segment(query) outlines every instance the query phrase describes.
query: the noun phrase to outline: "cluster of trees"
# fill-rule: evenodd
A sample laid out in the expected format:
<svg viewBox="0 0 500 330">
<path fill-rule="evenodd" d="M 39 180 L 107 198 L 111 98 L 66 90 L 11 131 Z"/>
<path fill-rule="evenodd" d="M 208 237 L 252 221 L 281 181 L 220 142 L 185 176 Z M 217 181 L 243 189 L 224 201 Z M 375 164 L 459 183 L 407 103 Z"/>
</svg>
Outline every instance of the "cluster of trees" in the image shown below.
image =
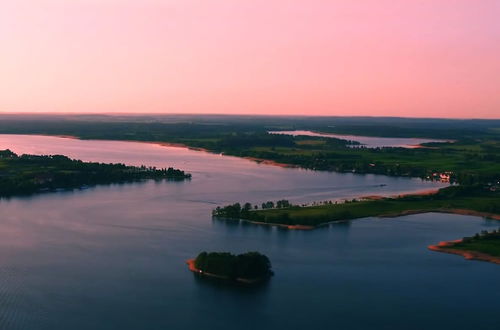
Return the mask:
<svg viewBox="0 0 500 330">
<path fill-rule="evenodd" d="M 486 231 L 484 230 L 480 233 L 476 234 L 472 237 L 464 237 L 461 242 L 454 244 L 452 247 L 469 251 L 475 251 L 487 254 L 493 256 L 500 257 L 500 228 L 492 231 Z"/>
<path fill-rule="evenodd" d="M 252 205 L 249 203 L 245 204 L 243 208 L 240 203 L 236 203 L 234 204 L 229 205 L 222 207 L 215 207 L 217 208 L 212 211 L 213 216 L 229 218 L 241 218 L 245 216 L 247 216 L 250 211 L 251 206 L 247 207 L 244 207 L 248 204 Z"/>
<path fill-rule="evenodd" d="M 279 200 L 275 203 L 272 201 L 268 201 L 264 203 L 262 203 L 261 208 L 264 209 L 283 208 L 287 208 L 292 206 L 292 205 L 288 200 L 282 199 L 284 200 Z"/>
<path fill-rule="evenodd" d="M 500 244 L 500 229 L 495 229 L 497 230 L 488 231 L 484 230 L 479 233 L 478 233 L 471 237 L 464 237 L 462 241 L 464 243 L 476 242 L 481 241 L 490 241 L 494 240 L 499 242 Z"/>
<path fill-rule="evenodd" d="M 240 203 L 236 203 L 221 207 L 216 207 L 212 212 L 213 216 L 229 218 L 255 219 L 255 212 L 251 212 L 252 210 L 256 210 L 260 207 L 247 202 L 242 205 Z M 275 202 L 271 201 L 268 201 L 261 204 L 262 209 L 288 208 L 294 206 L 287 200 L 283 199 Z"/>
<path fill-rule="evenodd" d="M 249 252 L 242 254 L 236 255 L 226 252 L 201 252 L 195 260 L 195 267 L 203 272 L 223 277 L 234 280 L 239 279 L 248 279 L 253 280 L 266 278 L 272 275 L 271 264 L 268 257 L 258 252 Z"/>
<path fill-rule="evenodd" d="M 457 200 L 470 198 L 471 197 L 476 198 L 475 203 L 460 206 L 463 208 L 470 208 L 477 211 L 498 214 L 500 214 L 500 191 L 490 191 L 489 186 L 481 184 L 475 184 L 473 185 L 455 185 L 443 188 L 440 189 L 436 194 L 420 196 L 416 195 L 412 196 L 411 195 L 399 198 L 399 200 L 404 201 L 412 200 L 419 201 L 433 200 L 442 201 L 449 201 L 454 204 Z"/>
<path fill-rule="evenodd" d="M 80 160 L 74 160 L 62 155 L 43 156 L 31 155 L 18 155 L 9 150 L 2 150 L 0 154 L 0 196 L 9 196 L 21 194 L 29 194 L 44 191 L 78 188 L 90 185 L 130 182 L 152 179 L 159 180 L 163 179 L 174 180 L 183 180 L 191 177 L 189 173 L 171 167 L 167 168 L 125 166 L 124 164 L 108 164 L 92 162 L 84 162 Z"/>
</svg>

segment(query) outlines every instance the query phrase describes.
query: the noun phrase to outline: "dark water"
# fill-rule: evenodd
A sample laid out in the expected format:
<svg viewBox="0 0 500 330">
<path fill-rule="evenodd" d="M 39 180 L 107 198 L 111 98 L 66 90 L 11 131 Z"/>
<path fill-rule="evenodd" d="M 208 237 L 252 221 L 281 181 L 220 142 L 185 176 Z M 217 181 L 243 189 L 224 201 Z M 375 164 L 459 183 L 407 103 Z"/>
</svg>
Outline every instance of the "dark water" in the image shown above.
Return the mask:
<svg viewBox="0 0 500 330">
<path fill-rule="evenodd" d="M 0 149 L 8 147 L 17 152 L 46 153 L 61 153 L 84 159 L 164 166 L 172 164 L 192 172 L 193 180 L 179 183 L 154 183 L 105 186 L 80 191 L 45 194 L 27 198 L 14 198 L 0 202 L 0 329 L 339 329 L 497 329 L 500 292 L 500 266 L 481 262 L 467 261 L 460 257 L 428 251 L 425 246 L 442 240 L 453 239 L 498 226 L 498 222 L 467 216 L 436 214 L 416 215 L 391 219 L 362 219 L 308 232 L 212 221 L 209 212 L 215 205 L 248 200 L 256 202 L 285 197 L 295 201 L 302 201 L 377 193 L 391 194 L 412 190 L 424 190 L 441 185 L 406 179 L 316 172 L 259 165 L 250 161 L 181 149 L 136 143 L 70 140 L 45 137 L 0 136 Z M 197 280 L 183 262 L 202 250 L 260 251 L 270 256 L 276 274 L 268 284 L 256 289 L 222 286 L 216 283 Z"/>
<path fill-rule="evenodd" d="M 280 134 L 298 136 L 306 136 L 325 137 L 341 139 L 352 141 L 356 141 L 360 143 L 362 147 L 371 148 L 391 147 L 412 148 L 418 148 L 422 143 L 437 142 L 453 142 L 448 140 L 429 139 L 419 138 L 403 138 L 381 137 L 376 137 L 352 135 L 346 135 L 326 133 L 319 133 L 303 130 L 295 130 L 291 131 L 272 131 L 271 134 Z M 360 145 L 353 145 L 353 147 L 357 147 Z"/>
</svg>

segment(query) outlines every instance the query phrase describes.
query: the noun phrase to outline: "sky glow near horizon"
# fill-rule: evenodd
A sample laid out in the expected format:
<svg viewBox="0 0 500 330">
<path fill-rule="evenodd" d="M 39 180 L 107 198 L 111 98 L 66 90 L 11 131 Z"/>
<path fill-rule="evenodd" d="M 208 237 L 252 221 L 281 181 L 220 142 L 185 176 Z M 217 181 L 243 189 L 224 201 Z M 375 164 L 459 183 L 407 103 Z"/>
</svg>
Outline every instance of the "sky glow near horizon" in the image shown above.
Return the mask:
<svg viewBox="0 0 500 330">
<path fill-rule="evenodd" d="M 378 0 L 353 1 L 317 0 L 163 0 L 0 0 L 0 112 L 134 112 L 256 114 L 401 116 L 418 117 L 500 118 L 500 1 L 496 0 L 412 0 L 400 1 Z"/>
</svg>

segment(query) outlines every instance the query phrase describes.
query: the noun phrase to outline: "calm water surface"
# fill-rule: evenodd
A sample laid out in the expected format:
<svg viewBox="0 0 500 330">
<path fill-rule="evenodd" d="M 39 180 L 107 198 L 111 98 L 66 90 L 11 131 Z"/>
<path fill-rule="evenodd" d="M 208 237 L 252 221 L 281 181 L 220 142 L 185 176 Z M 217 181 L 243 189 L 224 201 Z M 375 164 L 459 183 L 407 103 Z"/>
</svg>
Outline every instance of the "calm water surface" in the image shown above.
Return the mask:
<svg viewBox="0 0 500 330">
<path fill-rule="evenodd" d="M 326 329 L 497 329 L 500 285 L 500 267 L 489 263 L 466 261 L 460 257 L 427 251 L 426 246 L 441 240 L 453 239 L 498 226 L 498 222 L 467 216 L 436 214 L 415 215 L 391 219 L 370 218 L 343 223 L 308 232 L 212 221 L 209 211 L 217 205 L 238 201 L 260 202 L 284 197 L 296 202 L 330 198 L 336 199 L 368 194 L 389 194 L 434 188 L 441 184 L 408 179 L 369 175 L 338 174 L 268 166 L 241 159 L 188 150 L 140 143 L 103 141 L 84 141 L 51 137 L 2 135 L 0 139 L 0 149 L 9 148 L 18 153 L 63 154 L 86 160 L 179 167 L 193 173 L 192 181 L 101 186 L 81 191 L 52 193 L 0 201 L 0 329 Z M 270 256 L 276 275 L 267 285 L 253 290 L 197 280 L 187 269 L 183 262 L 203 250 L 260 251 Z"/>
<path fill-rule="evenodd" d="M 360 142 L 362 147 L 370 148 L 393 147 L 412 148 L 416 148 L 423 143 L 438 142 L 453 142 L 448 140 L 429 139 L 417 138 L 402 138 L 380 137 L 376 137 L 352 135 L 347 135 L 324 133 L 320 133 L 304 130 L 295 130 L 291 131 L 271 131 L 270 134 L 279 134 L 297 136 L 306 136 L 323 137 L 341 139 Z M 354 147 L 358 147 L 360 145 L 351 145 Z"/>
</svg>

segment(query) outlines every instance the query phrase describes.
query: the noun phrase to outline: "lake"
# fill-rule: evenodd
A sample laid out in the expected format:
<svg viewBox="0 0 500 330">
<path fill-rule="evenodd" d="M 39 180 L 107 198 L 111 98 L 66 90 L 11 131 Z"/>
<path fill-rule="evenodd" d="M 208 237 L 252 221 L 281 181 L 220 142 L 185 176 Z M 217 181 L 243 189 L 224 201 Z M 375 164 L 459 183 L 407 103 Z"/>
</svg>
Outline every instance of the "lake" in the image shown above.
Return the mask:
<svg viewBox="0 0 500 330">
<path fill-rule="evenodd" d="M 361 145 L 354 144 L 349 146 L 354 147 L 379 148 L 386 147 L 416 148 L 420 147 L 420 144 L 434 142 L 454 142 L 450 140 L 429 139 L 419 138 L 403 138 L 381 137 L 376 137 L 352 135 L 346 135 L 326 133 L 320 133 L 304 130 L 294 130 L 292 131 L 270 131 L 269 134 L 277 134 L 297 136 L 302 136 L 323 137 L 340 139 L 359 142 Z"/>
<path fill-rule="evenodd" d="M 260 202 L 285 198 L 295 202 L 343 198 L 376 194 L 389 195 L 442 187 L 441 183 L 406 178 L 321 172 L 259 164 L 248 160 L 186 149 L 142 143 L 111 141 L 92 141 L 40 136 L 0 135 L 0 149 L 9 148 L 17 153 L 62 154 L 89 161 L 120 162 L 133 165 L 173 166 L 193 173 L 193 180 L 181 182 L 154 182 L 101 186 L 87 189 L 0 200 L 0 329 L 257 329 L 494 329 L 498 323 L 500 282 L 498 265 L 464 259 L 458 256 L 428 251 L 427 245 L 472 234 L 481 230 L 497 228 L 498 222 L 470 216 L 439 214 L 426 214 L 387 219 L 369 218 L 336 224 L 312 231 L 297 231 L 212 220 L 209 212 L 216 206 L 239 201 Z M 267 285 L 254 289 L 226 286 L 198 279 L 188 271 L 185 261 L 203 250 L 241 252 L 256 250 L 269 255 L 276 274 Z"/>
</svg>

